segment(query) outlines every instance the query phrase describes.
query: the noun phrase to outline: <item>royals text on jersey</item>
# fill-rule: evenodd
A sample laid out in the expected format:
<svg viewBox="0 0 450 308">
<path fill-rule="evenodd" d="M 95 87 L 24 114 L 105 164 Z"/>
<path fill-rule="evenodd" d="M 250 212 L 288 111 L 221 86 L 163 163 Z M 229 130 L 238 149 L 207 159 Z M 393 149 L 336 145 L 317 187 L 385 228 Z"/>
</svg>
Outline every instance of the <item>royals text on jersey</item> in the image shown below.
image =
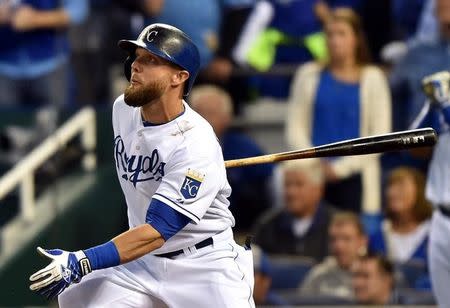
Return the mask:
<svg viewBox="0 0 450 308">
<path fill-rule="evenodd" d="M 154 149 L 150 155 L 127 155 L 123 140 L 119 134 L 114 140 L 114 152 L 117 170 L 121 173 L 121 177 L 126 180 L 130 181 L 135 188 L 138 182 L 149 181 L 149 180 L 160 181 L 164 175 L 164 168 L 167 163 L 160 161 L 160 157 L 157 149 Z"/>
</svg>

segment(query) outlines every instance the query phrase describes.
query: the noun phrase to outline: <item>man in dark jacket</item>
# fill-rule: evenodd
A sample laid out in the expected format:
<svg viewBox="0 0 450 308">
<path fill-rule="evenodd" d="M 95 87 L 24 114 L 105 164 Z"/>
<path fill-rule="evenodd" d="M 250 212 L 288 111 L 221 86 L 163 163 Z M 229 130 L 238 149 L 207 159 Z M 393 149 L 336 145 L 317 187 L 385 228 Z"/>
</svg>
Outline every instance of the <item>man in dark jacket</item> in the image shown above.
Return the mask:
<svg viewBox="0 0 450 308">
<path fill-rule="evenodd" d="M 285 254 L 300 255 L 314 258 L 315 260 L 320 261 L 328 254 L 328 236 L 327 231 L 330 220 L 335 211 L 331 206 L 323 201 L 323 171 L 318 160 L 306 160 L 304 161 L 291 161 L 283 165 L 284 188 L 284 207 L 271 210 L 264 215 L 257 224 L 255 230 L 255 242 L 260 245 L 263 250 L 270 254 Z"/>
</svg>

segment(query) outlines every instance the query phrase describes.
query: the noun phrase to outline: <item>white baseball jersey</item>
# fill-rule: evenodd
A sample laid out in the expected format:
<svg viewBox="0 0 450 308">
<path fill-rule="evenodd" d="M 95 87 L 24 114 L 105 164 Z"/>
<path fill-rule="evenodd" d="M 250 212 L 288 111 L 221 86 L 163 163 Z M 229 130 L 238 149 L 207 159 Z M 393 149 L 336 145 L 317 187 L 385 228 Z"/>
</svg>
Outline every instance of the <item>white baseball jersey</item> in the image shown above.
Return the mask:
<svg viewBox="0 0 450 308">
<path fill-rule="evenodd" d="M 433 156 L 429 166 L 429 169 L 427 177 L 426 194 L 427 199 L 435 205 L 445 205 L 450 206 L 450 129 L 448 125 L 443 125 L 443 132 L 440 133 L 438 137 L 438 141 L 434 148 Z"/>
<path fill-rule="evenodd" d="M 159 249 L 155 250 L 152 254 L 166 253 L 192 246 L 234 225 L 234 218 L 228 209 L 231 190 L 227 180 L 221 148 L 210 124 L 183 101 L 185 112 L 167 124 L 144 126 L 140 108 L 130 107 L 124 101 L 123 94 L 116 99 L 113 107 L 114 155 L 118 178 L 127 203 L 129 224 L 130 228 L 146 223 L 146 214 L 152 198 L 162 202 L 191 219 L 190 223 L 172 237 Z"/>
<path fill-rule="evenodd" d="M 439 307 L 450 307 L 450 294 L 447 289 L 450 283 L 450 247 L 448 244 L 448 235 L 450 232 L 450 218 L 442 214 L 440 210 L 435 210 L 433 214 L 431 228 L 429 238 L 429 246 L 428 253 L 429 255 L 428 264 L 431 276 L 432 288 Z M 450 132 L 448 126 L 444 126 L 444 131 L 439 134 L 438 141 L 434 148 L 433 155 L 429 168 L 427 179 L 426 192 L 427 199 L 432 202 L 435 207 L 439 205 L 446 206 L 450 211 Z"/>
</svg>

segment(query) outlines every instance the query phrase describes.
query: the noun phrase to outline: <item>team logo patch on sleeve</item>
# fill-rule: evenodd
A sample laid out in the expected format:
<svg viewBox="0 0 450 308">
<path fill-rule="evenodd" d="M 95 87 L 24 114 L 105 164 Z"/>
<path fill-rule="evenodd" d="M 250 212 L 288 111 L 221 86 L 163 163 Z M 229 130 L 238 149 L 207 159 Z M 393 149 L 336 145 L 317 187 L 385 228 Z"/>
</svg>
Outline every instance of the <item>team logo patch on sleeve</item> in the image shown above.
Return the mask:
<svg viewBox="0 0 450 308">
<path fill-rule="evenodd" d="M 184 180 L 182 186 L 180 190 L 181 193 L 185 199 L 191 199 L 196 197 L 201 184 L 204 178 L 204 175 L 191 169 L 188 169 L 188 171 Z"/>
</svg>

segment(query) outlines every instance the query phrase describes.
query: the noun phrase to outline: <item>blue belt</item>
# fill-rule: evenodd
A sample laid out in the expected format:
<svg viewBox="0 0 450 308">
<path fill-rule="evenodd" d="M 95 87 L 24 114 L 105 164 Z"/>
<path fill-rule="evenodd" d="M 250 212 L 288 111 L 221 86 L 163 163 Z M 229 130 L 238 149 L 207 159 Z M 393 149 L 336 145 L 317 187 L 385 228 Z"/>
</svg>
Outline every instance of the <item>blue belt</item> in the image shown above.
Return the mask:
<svg viewBox="0 0 450 308">
<path fill-rule="evenodd" d="M 156 254 L 155 256 L 159 257 L 172 258 L 179 255 L 184 253 L 183 249 L 179 249 L 181 250 L 178 250 L 166 253 L 160 254 Z M 213 244 L 213 240 L 212 237 L 210 237 L 194 245 L 195 248 L 198 249 L 203 248 L 205 247 Z"/>
</svg>

